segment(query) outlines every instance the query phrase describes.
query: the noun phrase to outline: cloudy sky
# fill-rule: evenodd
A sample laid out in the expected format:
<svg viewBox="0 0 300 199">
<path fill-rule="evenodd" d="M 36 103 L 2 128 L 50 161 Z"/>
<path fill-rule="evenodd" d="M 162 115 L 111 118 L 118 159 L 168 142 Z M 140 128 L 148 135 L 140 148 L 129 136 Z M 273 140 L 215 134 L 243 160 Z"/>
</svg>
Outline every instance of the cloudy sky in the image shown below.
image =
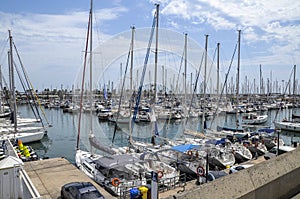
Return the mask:
<svg viewBox="0 0 300 199">
<path fill-rule="evenodd" d="M 160 18 L 159 27 L 169 29 L 181 33 L 187 33 L 189 38 L 193 39 L 203 47 L 205 43 L 205 35 L 209 34 L 208 45 L 208 53 L 211 57 L 219 41 L 221 45 L 220 55 L 221 63 L 221 70 L 224 75 L 228 68 L 238 37 L 238 29 L 242 30 L 241 41 L 241 76 L 247 76 L 251 81 L 255 78 L 258 83 L 259 75 L 259 65 L 261 65 L 263 74 L 265 80 L 272 77 L 272 81 L 289 80 L 293 65 L 299 65 L 300 49 L 300 1 L 294 0 L 279 0 L 273 1 L 265 0 L 162 0 L 94 0 L 94 48 L 108 39 L 122 32 L 129 31 L 131 26 L 142 28 L 151 26 L 156 3 L 160 3 Z M 23 63 L 35 88 L 40 90 L 47 88 L 71 88 L 74 81 L 82 64 L 89 9 L 90 5 L 89 0 L 26 0 L 0 1 L 0 64 L 4 71 L 7 66 L 8 34 L 8 30 L 10 29 Z M 300 73 L 297 69 L 297 79 Z"/>
</svg>

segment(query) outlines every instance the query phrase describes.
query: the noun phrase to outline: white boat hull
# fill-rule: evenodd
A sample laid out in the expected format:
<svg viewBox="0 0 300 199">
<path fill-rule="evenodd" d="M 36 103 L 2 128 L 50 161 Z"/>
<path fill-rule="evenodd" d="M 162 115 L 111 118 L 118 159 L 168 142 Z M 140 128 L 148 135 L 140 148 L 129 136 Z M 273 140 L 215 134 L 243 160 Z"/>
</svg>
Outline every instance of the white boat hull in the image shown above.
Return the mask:
<svg viewBox="0 0 300 199">
<path fill-rule="evenodd" d="M 267 122 L 268 118 L 268 115 L 261 115 L 259 116 L 255 116 L 255 118 L 249 119 L 243 118 L 242 122 L 245 124 L 262 124 L 266 122 Z"/>
<path fill-rule="evenodd" d="M 298 122 L 275 122 L 274 124 L 276 129 L 286 130 L 287 131 L 291 131 L 300 132 L 300 123 Z"/>
<path fill-rule="evenodd" d="M 2 138 L 9 139 L 16 139 L 21 140 L 25 145 L 25 143 L 29 143 L 34 142 L 41 141 L 44 136 L 44 131 L 37 131 L 39 132 L 28 133 L 30 132 L 22 133 L 15 133 L 17 134 L 12 133 L 1 135 Z"/>
</svg>

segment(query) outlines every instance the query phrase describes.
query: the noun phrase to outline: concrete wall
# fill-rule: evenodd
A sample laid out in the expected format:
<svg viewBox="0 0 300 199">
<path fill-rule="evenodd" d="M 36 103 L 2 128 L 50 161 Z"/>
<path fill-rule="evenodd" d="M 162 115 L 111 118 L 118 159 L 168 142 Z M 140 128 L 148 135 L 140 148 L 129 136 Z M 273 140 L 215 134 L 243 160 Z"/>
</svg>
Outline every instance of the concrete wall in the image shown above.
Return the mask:
<svg viewBox="0 0 300 199">
<path fill-rule="evenodd" d="M 202 198 L 200 199 L 225 198 L 231 199 L 236 198 L 250 199 L 259 198 L 267 199 L 282 198 L 289 198 L 300 192 L 300 145 L 292 152 L 281 155 L 273 159 L 268 160 L 261 163 L 257 164 L 250 168 L 237 172 L 200 186 L 193 190 L 189 190 L 182 193 L 167 197 L 169 199 L 179 198 L 183 199 L 187 199 Z"/>
</svg>

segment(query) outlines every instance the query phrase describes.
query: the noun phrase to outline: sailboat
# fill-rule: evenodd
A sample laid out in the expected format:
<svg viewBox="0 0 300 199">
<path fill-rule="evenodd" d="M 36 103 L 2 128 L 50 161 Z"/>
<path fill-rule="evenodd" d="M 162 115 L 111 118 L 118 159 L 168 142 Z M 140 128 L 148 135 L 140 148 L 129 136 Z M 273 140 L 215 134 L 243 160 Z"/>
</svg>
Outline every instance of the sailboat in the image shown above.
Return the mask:
<svg viewBox="0 0 300 199">
<path fill-rule="evenodd" d="M 300 126 L 299 115 L 297 119 L 297 116 L 296 118 L 294 112 L 292 115 L 292 120 L 287 120 L 286 117 L 283 121 L 279 122 L 274 122 L 275 129 L 279 129 L 289 131 L 300 132 Z M 295 100 L 296 90 L 296 65 L 294 65 L 293 72 L 294 76 L 293 83 L 293 96 Z M 293 102 L 295 101 L 294 99 Z"/>
<path fill-rule="evenodd" d="M 5 139 L 22 140 L 23 143 L 26 143 L 39 141 L 43 138 L 45 133 L 45 129 L 44 128 L 34 127 L 19 127 L 18 122 L 22 121 L 17 117 L 17 108 L 16 101 L 15 88 L 14 71 L 13 50 L 13 41 L 10 29 L 9 31 L 9 39 L 10 43 L 9 58 L 10 80 L 11 96 L 10 98 L 11 100 L 10 104 L 12 105 L 12 113 L 9 124 L 1 126 L 0 129 L 0 137 L 1 139 Z"/>
<path fill-rule="evenodd" d="M 254 125 L 258 124 L 262 124 L 266 122 L 267 122 L 268 118 L 268 115 L 258 115 L 255 113 L 248 113 L 242 116 L 242 123 L 245 124 L 250 124 Z"/>
<path fill-rule="evenodd" d="M 89 139 L 91 147 L 90 151 L 84 151 L 79 148 L 80 134 L 80 123 L 82 110 L 83 98 L 83 87 L 84 89 L 83 83 L 81 92 L 80 107 L 78 127 L 77 146 L 75 157 L 75 162 L 77 167 L 88 176 L 103 187 L 114 196 L 121 196 L 127 191 L 131 188 L 143 185 L 146 185 L 146 181 L 144 167 L 139 164 L 141 160 L 129 154 L 123 154 L 117 155 L 116 152 L 109 147 L 106 147 L 100 144 L 95 137 L 92 127 L 92 119 L 90 122 L 90 126 Z M 90 101 L 92 104 L 92 34 L 92 12 L 93 4 L 92 0 L 91 1 L 86 44 L 84 64 L 83 75 L 83 81 L 84 83 L 84 75 L 86 67 L 87 59 L 87 54 L 88 46 L 90 46 L 90 55 L 89 59 L 90 63 Z M 95 154 L 93 151 L 93 147 L 96 147 L 109 154 L 110 155 L 105 155 Z M 92 109 L 90 113 L 90 119 L 92 116 Z"/>
</svg>

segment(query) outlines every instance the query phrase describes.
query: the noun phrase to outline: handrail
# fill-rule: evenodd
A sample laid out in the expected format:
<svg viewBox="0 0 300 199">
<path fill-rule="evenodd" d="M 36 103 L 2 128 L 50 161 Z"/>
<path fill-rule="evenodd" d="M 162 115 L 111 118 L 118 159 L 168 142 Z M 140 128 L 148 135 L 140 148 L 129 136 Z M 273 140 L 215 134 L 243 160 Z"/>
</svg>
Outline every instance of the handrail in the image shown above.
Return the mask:
<svg viewBox="0 0 300 199">
<path fill-rule="evenodd" d="M 37 190 L 29 177 L 24 169 L 22 168 L 20 171 L 20 175 L 22 180 L 26 186 L 29 192 L 32 199 L 42 199 L 42 198 Z"/>
</svg>

